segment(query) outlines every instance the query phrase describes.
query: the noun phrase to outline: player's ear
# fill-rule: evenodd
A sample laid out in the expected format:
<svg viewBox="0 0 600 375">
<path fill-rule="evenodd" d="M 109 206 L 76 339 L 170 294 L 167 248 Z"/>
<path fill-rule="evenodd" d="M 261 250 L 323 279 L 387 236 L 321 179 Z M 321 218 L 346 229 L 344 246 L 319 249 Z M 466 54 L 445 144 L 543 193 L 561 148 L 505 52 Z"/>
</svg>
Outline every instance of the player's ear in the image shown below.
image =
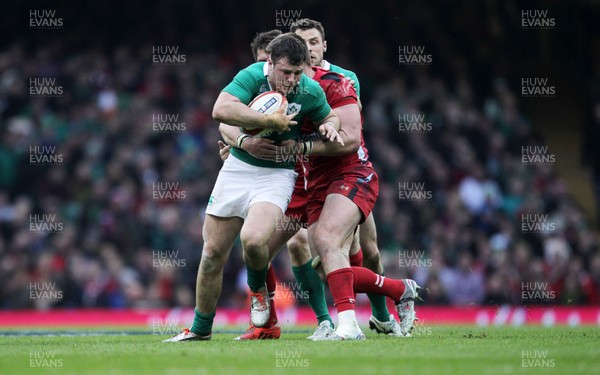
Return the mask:
<svg viewBox="0 0 600 375">
<path fill-rule="evenodd" d="M 326 52 L 327 48 L 327 42 L 325 39 L 323 42 L 323 51 Z"/>
</svg>

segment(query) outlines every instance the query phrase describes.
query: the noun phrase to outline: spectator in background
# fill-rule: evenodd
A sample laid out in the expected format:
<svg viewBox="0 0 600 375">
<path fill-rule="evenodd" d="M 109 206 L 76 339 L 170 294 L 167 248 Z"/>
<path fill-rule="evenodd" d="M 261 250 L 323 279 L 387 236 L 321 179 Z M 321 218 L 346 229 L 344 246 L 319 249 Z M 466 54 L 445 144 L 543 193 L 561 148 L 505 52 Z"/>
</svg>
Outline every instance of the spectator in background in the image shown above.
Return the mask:
<svg viewBox="0 0 600 375">
<path fill-rule="evenodd" d="M 600 220 L 600 150 L 598 146 L 600 143 L 600 100 L 596 100 L 592 107 L 592 112 L 588 117 L 586 122 L 583 127 L 582 138 L 583 144 L 582 163 L 587 170 L 588 175 L 594 189 L 595 200 L 596 220 Z"/>
<path fill-rule="evenodd" d="M 459 256 L 456 268 L 448 269 L 440 275 L 441 281 L 449 300 L 452 305 L 459 306 L 478 305 L 483 302 L 485 295 L 485 281 L 483 273 L 479 266 L 474 263 L 472 255 L 467 251 L 462 251 Z"/>
</svg>

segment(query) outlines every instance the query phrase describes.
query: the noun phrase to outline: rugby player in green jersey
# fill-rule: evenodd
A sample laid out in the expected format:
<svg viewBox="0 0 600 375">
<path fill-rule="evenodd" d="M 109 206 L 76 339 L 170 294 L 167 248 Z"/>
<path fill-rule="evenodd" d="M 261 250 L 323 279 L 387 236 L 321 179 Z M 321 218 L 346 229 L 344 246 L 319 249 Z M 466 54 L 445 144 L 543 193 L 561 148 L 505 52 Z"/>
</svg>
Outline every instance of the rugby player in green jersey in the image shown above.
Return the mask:
<svg viewBox="0 0 600 375">
<path fill-rule="evenodd" d="M 251 323 L 258 327 L 265 325 L 269 318 L 269 299 L 265 284 L 270 251 L 267 242 L 275 230 L 277 219 L 285 212 L 295 184 L 294 162 L 276 162 L 259 159 L 236 147 L 224 163 L 216 182 L 207 207 L 203 230 L 204 243 L 197 281 L 195 318 L 192 327 L 166 341 L 209 340 L 212 335 L 212 327 L 223 278 L 223 266 L 239 233 L 241 239 L 251 292 Z M 217 99 L 213 109 L 213 117 L 216 121 L 239 127 L 271 129 L 273 132 L 265 137 L 276 142 L 297 138 L 300 130 L 297 123 L 307 118 L 317 125 L 320 134 L 332 141 L 342 141 L 338 133 L 339 120 L 326 101 L 324 93 L 319 84 L 301 73 L 308 58 L 308 50 L 303 40 L 292 32 L 276 37 L 270 45 L 270 57 L 266 63 L 255 63 L 240 71 L 231 83 L 225 87 Z M 248 103 L 259 94 L 272 90 L 278 91 L 287 96 L 288 106 L 283 106 L 273 114 L 264 115 L 247 107 Z"/>
</svg>

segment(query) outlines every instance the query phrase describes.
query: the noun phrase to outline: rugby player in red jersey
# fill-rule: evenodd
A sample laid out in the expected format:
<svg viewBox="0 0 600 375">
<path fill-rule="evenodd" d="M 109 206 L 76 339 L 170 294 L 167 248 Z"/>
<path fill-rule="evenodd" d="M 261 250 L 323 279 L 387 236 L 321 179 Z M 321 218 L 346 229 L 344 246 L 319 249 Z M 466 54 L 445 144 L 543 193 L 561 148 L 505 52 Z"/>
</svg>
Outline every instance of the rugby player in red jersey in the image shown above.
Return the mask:
<svg viewBox="0 0 600 375">
<path fill-rule="evenodd" d="M 414 311 L 414 299 L 418 297 L 418 285 L 411 279 L 397 280 L 386 278 L 362 267 L 351 267 L 347 259 L 337 256 L 347 249 L 357 227 L 370 215 L 378 195 L 378 177 L 368 159 L 368 154 L 362 135 L 362 115 L 360 111 L 356 92 L 350 84 L 338 74 L 316 67 L 312 67 L 312 78 L 318 81 L 325 92 L 327 100 L 340 119 L 340 134 L 345 142 L 343 146 L 320 140 L 303 142 L 303 149 L 313 150 L 307 167 L 309 200 L 307 208 L 310 245 L 319 253 L 335 305 L 338 311 L 338 326 L 335 332 L 327 336 L 326 340 L 357 339 L 364 337 L 357 324 L 354 312 L 354 292 L 366 292 L 387 295 L 395 301 L 398 313 L 407 326 L 405 333 L 410 333 L 416 317 Z M 279 148 L 281 152 L 299 147 Z M 349 148 L 354 152 L 348 153 Z"/>
<path fill-rule="evenodd" d="M 318 140 L 309 140 L 292 145 L 292 141 L 285 141 L 283 146 L 266 146 L 276 158 L 290 152 L 314 155 L 309 160 L 308 186 L 309 202 L 308 206 L 309 236 L 311 243 L 320 254 L 334 300 L 339 313 L 339 325 L 337 330 L 324 337 L 314 338 L 318 340 L 365 339 L 357 324 L 353 309 L 354 301 L 354 292 L 366 292 L 386 295 L 395 300 L 399 314 L 408 327 L 405 333 L 409 334 L 415 319 L 414 306 L 414 299 L 418 297 L 417 289 L 419 288 L 413 280 L 395 280 L 386 278 L 362 267 L 349 267 L 348 260 L 342 255 L 352 239 L 356 226 L 370 214 L 378 194 L 377 176 L 370 164 L 362 136 L 362 116 L 359 109 L 357 95 L 351 85 L 338 74 L 314 67 L 303 72 L 320 83 L 340 120 L 340 134 L 344 140 L 344 145 L 338 146 Z M 225 138 L 231 144 L 235 138 L 241 136 L 232 127 Z M 269 249 L 276 252 L 280 247 L 269 242 Z M 327 157 L 319 157 L 315 155 L 327 155 Z"/>
<path fill-rule="evenodd" d="M 357 75 L 351 71 L 330 63 L 323 58 L 327 48 L 327 44 L 324 27 L 320 22 L 305 18 L 297 20 L 290 25 L 290 31 L 296 33 L 305 40 L 309 49 L 312 66 L 318 66 L 326 70 L 339 73 L 349 79 L 355 89 L 360 102 L 360 85 Z M 372 212 L 360 226 L 350 250 L 350 265 L 355 266 L 363 266 L 383 276 L 383 267 L 381 263 L 381 258 L 377 242 L 377 232 Z M 405 327 L 402 321 L 398 324 L 392 314 L 389 313 L 385 297 L 374 294 L 368 294 L 372 312 L 369 322 L 369 327 L 379 333 L 402 336 L 402 330 L 406 331 L 410 327 Z M 302 242 L 307 235 L 305 231 L 301 231 L 287 243 Z"/>
</svg>

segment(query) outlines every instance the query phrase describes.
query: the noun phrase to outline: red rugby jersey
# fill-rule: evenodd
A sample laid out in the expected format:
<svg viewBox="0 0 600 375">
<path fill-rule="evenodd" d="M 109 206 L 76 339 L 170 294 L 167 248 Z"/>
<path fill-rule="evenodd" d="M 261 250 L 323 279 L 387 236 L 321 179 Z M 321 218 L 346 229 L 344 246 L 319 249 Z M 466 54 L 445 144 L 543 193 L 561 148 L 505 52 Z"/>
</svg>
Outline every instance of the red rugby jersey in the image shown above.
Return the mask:
<svg viewBox="0 0 600 375">
<path fill-rule="evenodd" d="M 325 70 L 319 67 L 311 67 L 315 73 L 313 78 L 320 84 L 326 95 L 326 99 L 332 109 L 346 105 L 353 104 L 358 104 L 358 98 L 355 90 L 349 82 L 337 73 Z M 362 131 L 363 117 L 361 111 L 361 123 L 360 146 L 357 152 L 336 156 L 324 156 L 310 155 L 308 169 L 309 173 L 315 172 L 320 173 L 331 171 L 338 171 L 342 168 L 358 164 L 363 164 L 371 165 L 368 159 L 368 151 L 365 146 Z M 303 134 L 309 127 L 303 127 Z M 312 129 L 314 128 L 311 123 Z"/>
</svg>

